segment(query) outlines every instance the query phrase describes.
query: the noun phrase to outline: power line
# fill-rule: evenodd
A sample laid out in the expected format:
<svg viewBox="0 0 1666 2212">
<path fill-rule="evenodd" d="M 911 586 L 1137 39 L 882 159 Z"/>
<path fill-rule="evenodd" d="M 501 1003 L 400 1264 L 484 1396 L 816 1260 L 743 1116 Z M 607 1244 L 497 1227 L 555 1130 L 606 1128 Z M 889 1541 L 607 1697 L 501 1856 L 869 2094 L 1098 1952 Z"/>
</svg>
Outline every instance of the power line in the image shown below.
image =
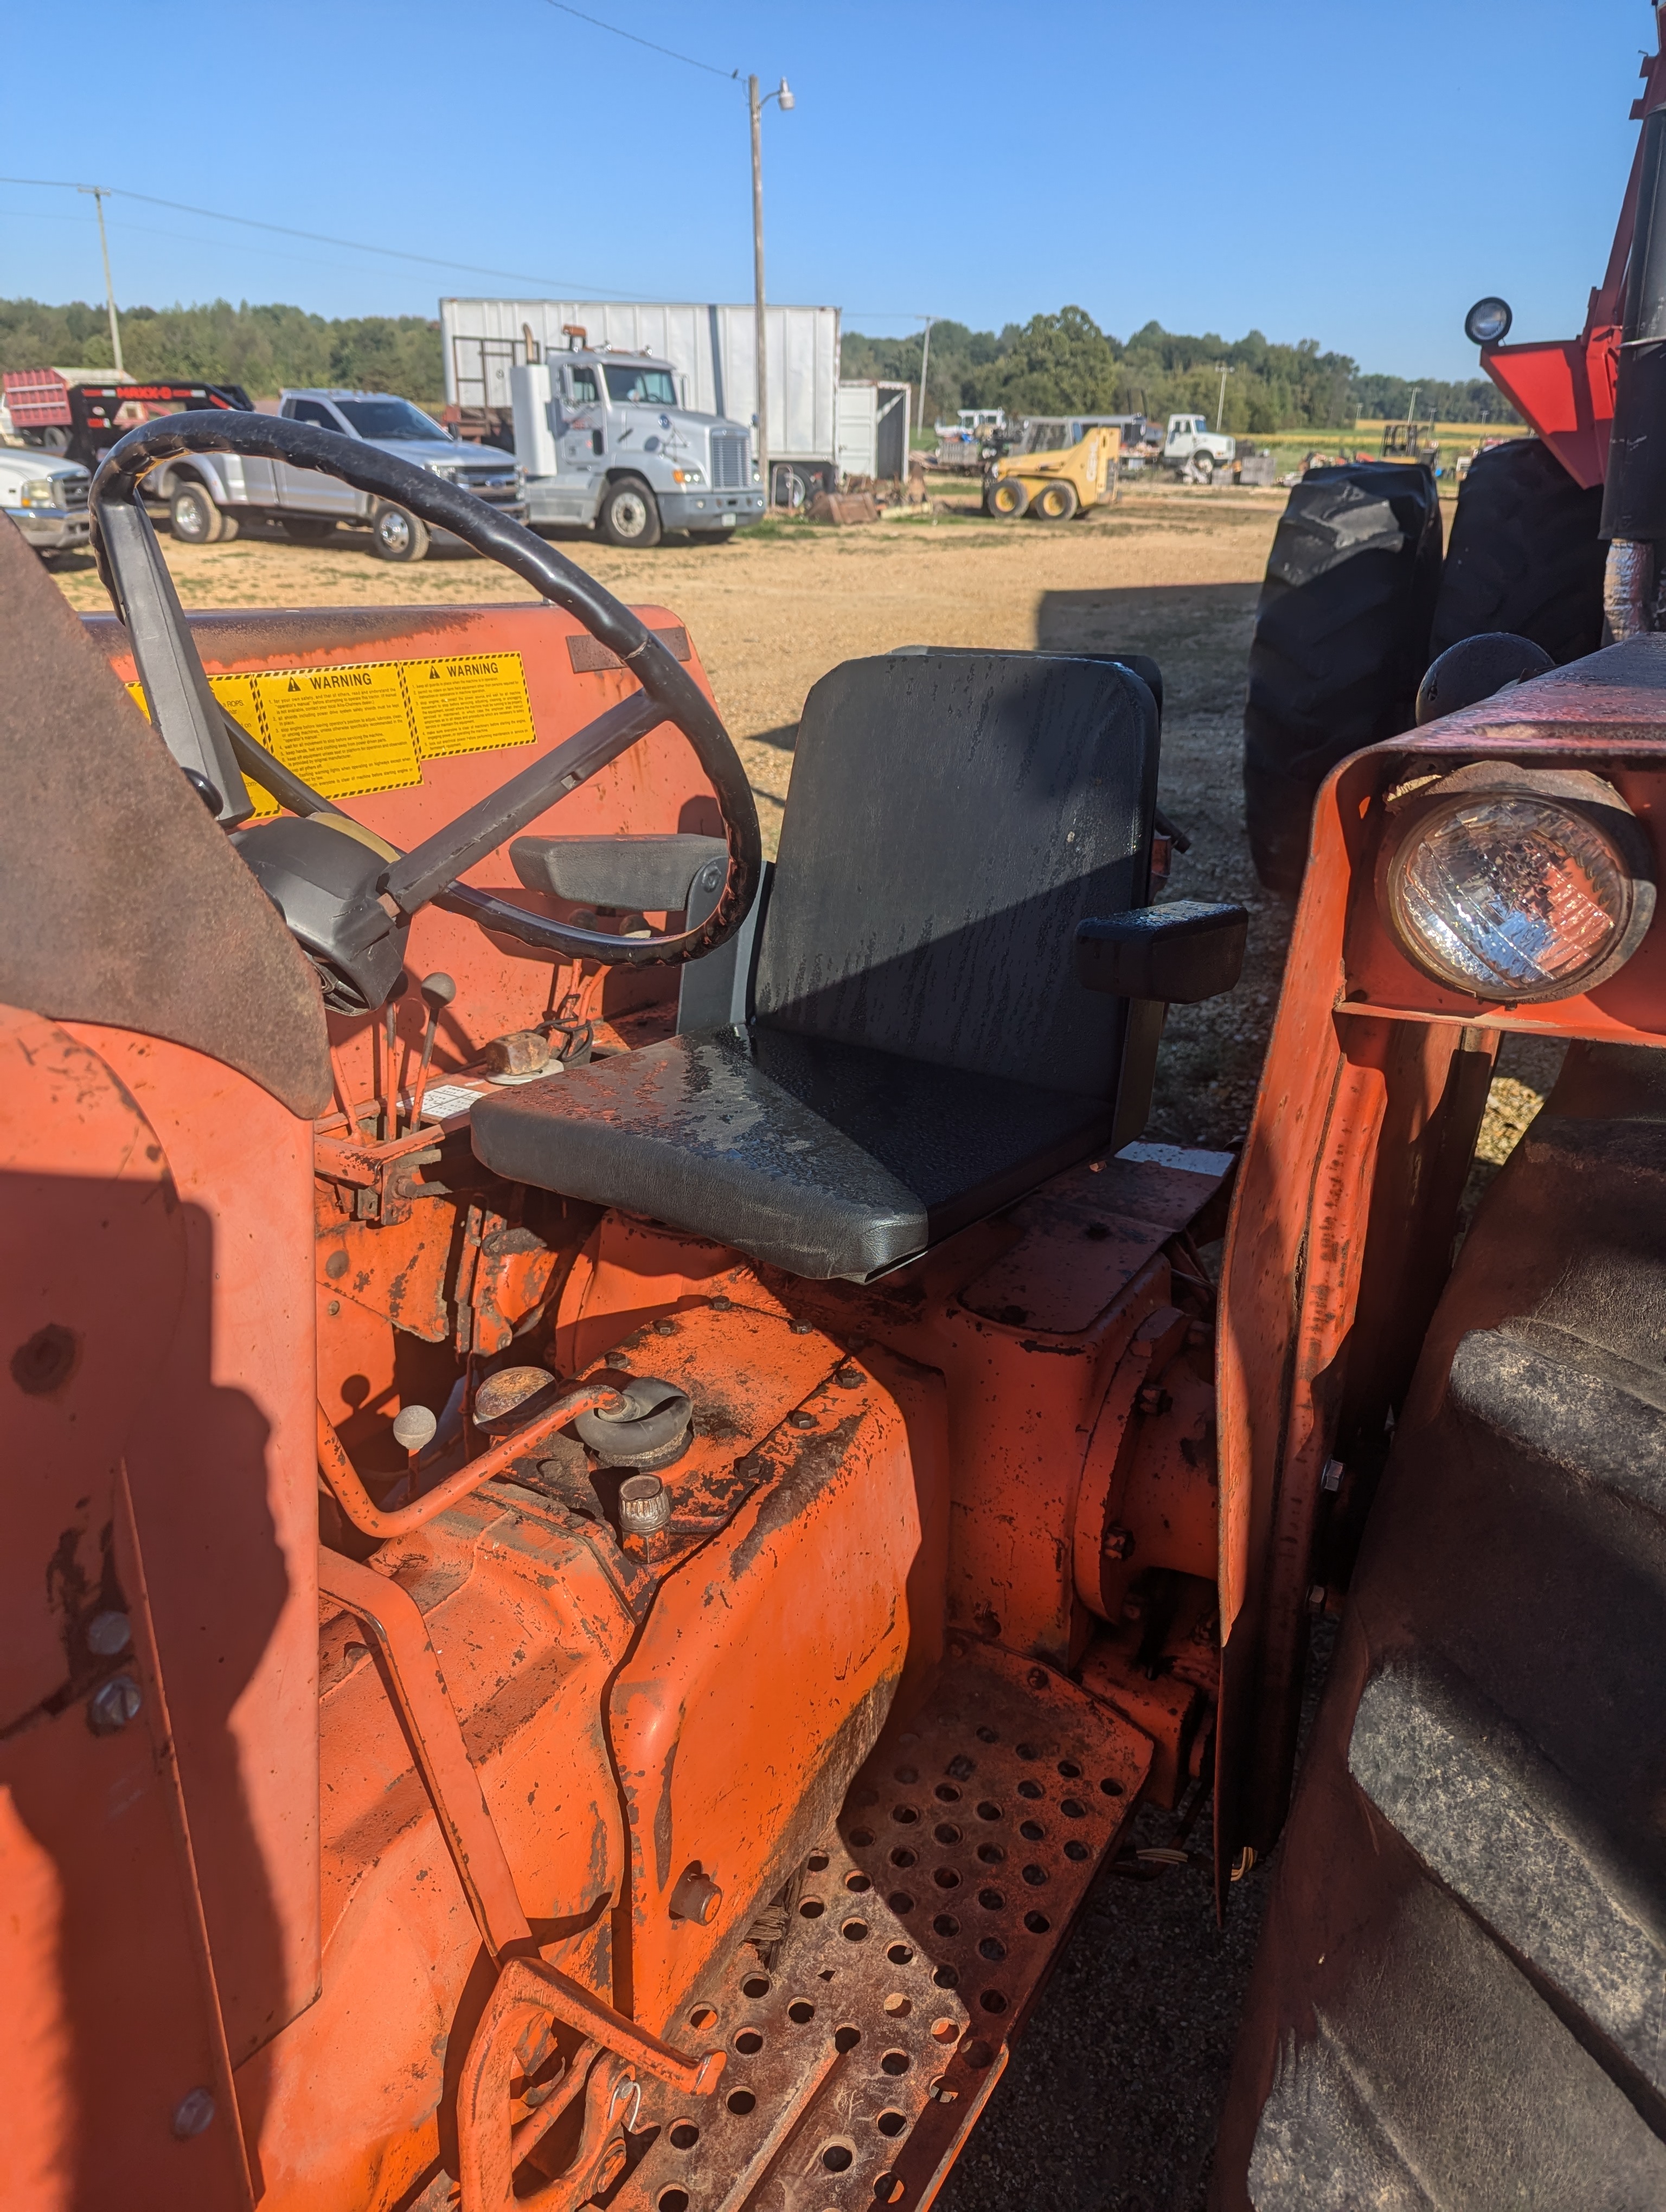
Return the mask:
<svg viewBox="0 0 1666 2212">
<path fill-rule="evenodd" d="M 122 188 L 102 187 L 108 195 L 197 216 L 343 249 L 384 256 L 431 267 L 541 285 L 558 292 L 611 296 L 628 301 L 645 301 L 648 295 L 634 295 L 580 280 L 512 271 L 360 242 L 179 203 Z M 28 179 L 0 175 L 0 184 L 80 191 L 88 189 L 74 180 Z"/>
<path fill-rule="evenodd" d="M 626 40 L 721 78 L 739 80 L 740 73 L 738 69 L 726 71 L 711 64 L 658 44 L 588 14 L 562 0 L 545 0 L 545 4 Z"/>
</svg>

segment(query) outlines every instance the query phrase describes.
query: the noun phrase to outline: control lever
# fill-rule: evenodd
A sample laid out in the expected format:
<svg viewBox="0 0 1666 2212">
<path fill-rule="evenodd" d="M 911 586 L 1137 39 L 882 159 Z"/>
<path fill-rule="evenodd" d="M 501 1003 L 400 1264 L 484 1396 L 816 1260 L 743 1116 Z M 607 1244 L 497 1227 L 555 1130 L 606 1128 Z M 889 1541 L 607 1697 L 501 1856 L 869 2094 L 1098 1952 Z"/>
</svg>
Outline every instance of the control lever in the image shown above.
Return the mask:
<svg viewBox="0 0 1666 2212">
<path fill-rule="evenodd" d="M 389 989 L 385 1018 L 385 1037 L 384 1069 L 385 1101 L 382 1119 L 383 1139 L 390 1141 L 398 1135 L 398 1087 L 396 1073 L 398 1002 L 408 991 L 408 980 L 402 969 Z"/>
<path fill-rule="evenodd" d="M 454 1000 L 457 988 L 453 978 L 442 971 L 436 971 L 423 980 L 421 994 L 429 1011 L 416 1081 L 413 1091 L 410 1129 L 414 1133 L 421 1125 L 423 1105 L 438 1024 L 444 1008 Z"/>
</svg>

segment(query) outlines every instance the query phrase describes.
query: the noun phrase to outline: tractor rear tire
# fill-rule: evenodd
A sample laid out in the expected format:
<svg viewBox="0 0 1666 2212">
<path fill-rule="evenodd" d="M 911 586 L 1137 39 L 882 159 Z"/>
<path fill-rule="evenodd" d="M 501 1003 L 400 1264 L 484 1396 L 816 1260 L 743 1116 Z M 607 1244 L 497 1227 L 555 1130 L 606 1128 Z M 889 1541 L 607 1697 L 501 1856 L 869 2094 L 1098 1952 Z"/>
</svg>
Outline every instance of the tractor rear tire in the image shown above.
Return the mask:
<svg viewBox="0 0 1666 2212">
<path fill-rule="evenodd" d="M 1014 520 L 1025 515 L 1030 506 L 1030 494 L 1027 487 L 1021 479 L 1009 477 L 994 479 L 987 485 L 984 495 L 984 506 L 987 513 L 996 519 Z"/>
<path fill-rule="evenodd" d="M 1505 631 L 1531 639 L 1560 665 L 1596 650 L 1602 641 L 1605 545 L 1598 535 L 1603 494 L 1601 485 L 1587 490 L 1577 485 L 1547 447 L 1536 438 L 1521 438 L 1493 448 L 1477 457 L 1461 487 L 1431 636 L 1431 658 L 1471 635 Z"/>
<path fill-rule="evenodd" d="M 1482 1204 L 1431 1328 L 1370 1520 L 1270 1899 L 1216 2157 L 1217 2212 L 1339 2212 L 1345 2207 L 1640 2212 L 1666 2203 L 1666 1740 L 1659 1723 L 1666 1691 L 1666 1130 L 1657 1049 L 1574 1044 L 1557 1086 Z"/>
<path fill-rule="evenodd" d="M 1077 513 L 1079 503 L 1074 486 L 1064 480 L 1047 483 L 1031 501 L 1031 512 L 1042 520 L 1062 521 L 1071 520 Z"/>
<path fill-rule="evenodd" d="M 1247 824 L 1256 873 L 1280 896 L 1296 897 L 1305 866 L 1314 796 L 1330 768 L 1351 753 L 1412 727 L 1417 688 L 1430 659 L 1430 632 L 1441 574 L 1441 521 L 1434 478 L 1426 467 L 1368 461 L 1315 469 L 1292 489 L 1275 537 L 1256 612 L 1244 724 L 1244 778 Z"/>
</svg>

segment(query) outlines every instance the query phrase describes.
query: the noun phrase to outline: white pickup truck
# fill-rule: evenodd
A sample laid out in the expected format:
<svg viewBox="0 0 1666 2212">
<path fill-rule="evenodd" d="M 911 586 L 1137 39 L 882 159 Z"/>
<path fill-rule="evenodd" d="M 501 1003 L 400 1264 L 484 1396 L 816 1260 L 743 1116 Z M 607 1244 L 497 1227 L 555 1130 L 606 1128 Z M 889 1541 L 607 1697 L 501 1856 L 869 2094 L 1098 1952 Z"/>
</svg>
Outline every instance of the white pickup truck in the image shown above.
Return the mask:
<svg viewBox="0 0 1666 2212">
<path fill-rule="evenodd" d="M 86 468 L 49 451 L 29 446 L 0 446 L 0 512 L 44 557 L 83 547 L 88 540 L 90 474 Z"/>
<path fill-rule="evenodd" d="M 321 472 L 258 458 L 224 454 L 194 454 L 171 463 L 147 484 L 148 495 L 167 502 L 173 536 L 189 544 L 209 544 L 236 534 L 240 516 L 258 515 L 278 522 L 293 542 L 313 546 L 329 539 L 339 523 L 370 530 L 372 552 L 389 562 L 422 560 L 431 546 L 452 546 L 460 542 L 391 502 L 377 501 Z M 469 490 L 520 521 L 527 518 L 520 472 L 513 458 L 492 447 L 463 444 L 410 401 L 392 394 L 319 389 L 283 391 L 277 412 L 282 416 L 362 440 Z"/>
<path fill-rule="evenodd" d="M 1231 464 L 1236 457 L 1236 441 L 1231 436 L 1208 432 L 1207 416 L 1200 414 L 1173 414 L 1168 419 L 1167 431 L 1163 448 L 1163 461 L 1193 479 L 1208 483 L 1219 469 Z"/>
</svg>

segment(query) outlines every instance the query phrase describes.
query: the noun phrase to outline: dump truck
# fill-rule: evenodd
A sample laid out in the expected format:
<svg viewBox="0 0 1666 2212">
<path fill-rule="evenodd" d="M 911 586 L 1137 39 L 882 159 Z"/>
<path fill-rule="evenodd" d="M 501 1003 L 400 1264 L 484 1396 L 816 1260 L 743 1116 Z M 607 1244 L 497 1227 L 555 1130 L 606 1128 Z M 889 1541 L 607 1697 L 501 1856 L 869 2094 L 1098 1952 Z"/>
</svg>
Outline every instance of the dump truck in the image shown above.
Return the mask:
<svg viewBox="0 0 1666 2212">
<path fill-rule="evenodd" d="M 1026 424 L 1022 451 L 1010 451 L 990 465 L 984 482 L 984 512 L 1000 520 L 1014 520 L 1029 514 L 1043 520 L 1066 520 L 1116 497 L 1121 445 L 1120 431 L 1112 426 L 1083 428 L 1073 422 L 1037 418 Z"/>
<path fill-rule="evenodd" d="M 1651 560 L 1658 556 L 1654 228 L 1666 210 L 1666 62 L 1651 56 L 1604 493 L 1617 641 L 1566 660 L 1521 632 L 1471 630 L 1425 668 L 1414 720 L 1358 746 L 1324 778 L 1263 1083 L 1243 1146 L 1224 1153 L 1154 1140 L 1147 1120 L 1164 1012 L 1235 988 L 1250 917 L 1232 903 L 1155 898 L 1163 672 L 1146 655 L 909 647 L 834 668 L 809 692 L 774 863 L 688 626 L 612 596 L 514 518 L 375 444 L 296 420 L 201 411 L 133 428 L 94 479 L 92 537 L 113 611 L 77 617 L 15 530 L 0 526 L 0 1042 L 6 1101 L 0 1890 L 9 2197 L 26 2212 L 151 2203 L 204 2212 L 924 2210 L 965 2146 L 1101 1872 L 1124 1861 L 1141 1806 L 1211 1808 L 1216 1909 L 1273 1883 L 1212 2182 L 1220 2212 L 1415 2203 L 1655 2206 L 1666 2198 L 1659 2036 L 1665 1686 L 1666 952 L 1656 897 L 1666 753 Z M 183 611 L 142 497 L 146 477 L 184 452 L 320 471 L 503 563 L 533 603 Z M 1523 1036 L 1564 1054 L 1546 1106 L 1469 1221 L 1463 1198 L 1502 1042 Z M 1292 1807 L 1309 1638 L 1331 1616 L 1336 1646 Z"/>
</svg>

